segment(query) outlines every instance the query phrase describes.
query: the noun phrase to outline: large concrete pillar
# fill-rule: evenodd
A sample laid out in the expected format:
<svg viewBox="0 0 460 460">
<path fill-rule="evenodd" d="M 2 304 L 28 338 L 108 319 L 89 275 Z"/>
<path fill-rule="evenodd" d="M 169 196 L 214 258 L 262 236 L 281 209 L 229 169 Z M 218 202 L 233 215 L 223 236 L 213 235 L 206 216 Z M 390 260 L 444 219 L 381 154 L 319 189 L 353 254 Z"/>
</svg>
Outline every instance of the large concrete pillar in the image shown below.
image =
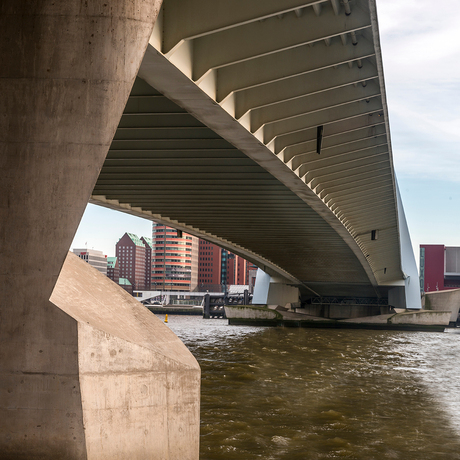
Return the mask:
<svg viewBox="0 0 460 460">
<path fill-rule="evenodd" d="M 140 64 L 162 0 L 1 0 L 0 8 L 0 280 L 0 459 L 79 459 L 94 458 L 87 450 L 80 375 L 80 347 L 78 322 L 48 301 L 110 144 Z M 125 453 L 111 458 L 142 458 Z"/>
<path fill-rule="evenodd" d="M 258 268 L 257 272 L 252 304 L 257 305 L 279 305 L 284 306 L 288 303 L 297 303 L 299 300 L 299 290 L 297 287 L 289 285 L 283 280 L 272 277 L 259 268 Z"/>
</svg>

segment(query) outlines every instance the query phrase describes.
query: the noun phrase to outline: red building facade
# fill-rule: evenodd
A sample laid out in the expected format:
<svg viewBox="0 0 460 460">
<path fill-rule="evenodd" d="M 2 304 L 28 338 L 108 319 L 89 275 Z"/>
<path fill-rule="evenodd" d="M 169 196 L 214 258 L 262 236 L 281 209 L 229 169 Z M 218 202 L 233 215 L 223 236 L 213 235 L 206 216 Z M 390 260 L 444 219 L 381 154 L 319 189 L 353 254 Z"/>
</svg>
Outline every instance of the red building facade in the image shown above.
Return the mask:
<svg viewBox="0 0 460 460">
<path fill-rule="evenodd" d="M 447 247 L 443 245 L 420 245 L 420 287 L 423 292 L 428 292 L 460 288 L 460 247 Z"/>
<path fill-rule="evenodd" d="M 213 290 L 217 290 L 224 285 L 249 285 L 249 271 L 258 268 L 254 265 L 241 257 L 225 250 L 214 244 L 201 239 L 199 240 L 199 261 L 198 284 L 199 289 Z"/>
<path fill-rule="evenodd" d="M 192 236 L 178 231 L 169 227 L 157 223 L 153 223 L 152 230 L 152 241 L 153 249 L 151 277 L 153 290 L 193 291 L 196 287 L 198 282 L 198 238 Z"/>
<path fill-rule="evenodd" d="M 221 261 L 222 249 L 214 244 L 201 239 L 199 239 L 199 254 L 198 277 L 198 286 L 201 291 L 203 289 L 208 290 L 216 290 L 221 284 Z"/>
<path fill-rule="evenodd" d="M 153 222 L 152 229 L 152 239 L 141 238 L 147 248 L 151 244 L 152 251 L 151 274 L 151 290 L 191 291 L 196 290 L 203 290 L 216 291 L 221 290 L 223 285 L 249 285 L 250 271 L 258 268 L 244 259 L 227 251 L 212 243 L 178 231 L 172 228 Z"/>
</svg>

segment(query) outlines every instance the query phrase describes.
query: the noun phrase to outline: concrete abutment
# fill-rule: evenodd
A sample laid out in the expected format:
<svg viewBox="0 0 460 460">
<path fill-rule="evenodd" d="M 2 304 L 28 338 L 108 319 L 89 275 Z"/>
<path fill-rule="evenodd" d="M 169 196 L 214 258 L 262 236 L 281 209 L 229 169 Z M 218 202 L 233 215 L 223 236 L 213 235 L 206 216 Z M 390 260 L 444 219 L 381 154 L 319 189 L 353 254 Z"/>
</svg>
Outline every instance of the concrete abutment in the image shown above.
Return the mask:
<svg viewBox="0 0 460 460">
<path fill-rule="evenodd" d="M 107 278 L 74 255 L 69 253 L 51 298 L 52 302 L 66 313 L 76 324 L 78 347 L 78 373 L 81 392 L 82 418 L 88 459 L 163 459 L 192 460 L 198 458 L 199 432 L 200 367 L 185 345 L 160 320 L 141 304 Z"/>
<path fill-rule="evenodd" d="M 259 268 L 257 271 L 256 281 L 254 289 L 254 293 L 252 303 L 255 305 L 279 305 L 283 306 L 288 303 L 292 303 L 296 304 L 299 300 L 299 290 L 296 286 L 288 285 L 285 280 L 276 279 Z"/>
</svg>

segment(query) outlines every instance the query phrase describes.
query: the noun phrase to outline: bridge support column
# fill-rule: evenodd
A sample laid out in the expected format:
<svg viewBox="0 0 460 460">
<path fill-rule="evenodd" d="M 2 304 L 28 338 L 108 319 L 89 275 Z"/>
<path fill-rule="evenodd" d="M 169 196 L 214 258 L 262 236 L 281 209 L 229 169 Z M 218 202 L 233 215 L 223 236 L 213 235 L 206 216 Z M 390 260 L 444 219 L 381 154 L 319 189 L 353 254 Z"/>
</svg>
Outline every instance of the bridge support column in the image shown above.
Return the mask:
<svg viewBox="0 0 460 460">
<path fill-rule="evenodd" d="M 404 286 L 398 286 L 390 289 L 388 293 L 389 304 L 394 307 L 418 310 L 421 309 L 421 299 L 420 282 L 417 268 L 406 219 L 399 190 L 398 184 L 396 183 L 397 206 L 398 212 L 398 219 L 400 234 L 401 264 L 402 271 L 405 275 Z"/>
<path fill-rule="evenodd" d="M 72 240 L 101 168 L 139 67 L 162 0 L 81 1 L 77 0 L 2 0 L 0 8 L 0 59 L 0 270 L 0 459 L 87 459 L 119 458 L 144 459 L 149 457 L 136 443 L 136 438 L 121 449 L 123 434 L 110 430 L 114 387 L 108 387 L 105 393 L 97 393 L 97 385 L 87 385 L 89 373 L 83 380 L 81 368 L 90 369 L 81 359 L 91 359 L 84 351 L 99 346 L 103 354 L 104 341 L 116 335 L 107 325 L 99 324 L 96 332 L 91 332 L 91 315 L 98 315 L 96 308 L 79 318 L 49 300 Z M 168 385 L 180 387 L 180 380 L 147 384 L 147 394 L 155 394 L 159 412 L 165 416 L 162 423 L 172 425 L 171 446 L 181 434 L 174 419 L 179 416 L 183 402 L 192 399 L 197 403 L 198 394 L 164 392 Z M 136 401 L 122 392 L 116 393 L 129 402 L 127 413 L 152 401 L 142 391 L 143 386 L 133 385 L 139 392 Z M 192 448 L 190 456 L 167 454 L 159 446 L 160 451 L 150 451 L 151 458 L 198 458 L 197 450 Z M 164 369 L 165 363 L 145 346 L 142 353 L 153 368 Z M 112 365 L 122 373 L 129 370 L 129 362 L 116 359 L 122 347 L 116 349 Z M 93 403 L 101 405 L 106 410 L 90 415 L 87 409 Z M 198 433 L 187 432 L 185 437 L 192 446 Z M 161 342 L 163 333 L 157 328 L 154 340 Z M 173 360 L 169 364 L 177 370 L 184 365 Z M 82 340 L 91 336 L 96 341 Z M 111 443 L 116 449 L 106 450 Z"/>
<path fill-rule="evenodd" d="M 259 268 L 257 272 L 252 303 L 255 305 L 279 305 L 284 306 L 288 303 L 295 303 L 299 301 L 299 290 L 297 287 L 288 285 L 285 281 L 272 277 Z"/>
</svg>

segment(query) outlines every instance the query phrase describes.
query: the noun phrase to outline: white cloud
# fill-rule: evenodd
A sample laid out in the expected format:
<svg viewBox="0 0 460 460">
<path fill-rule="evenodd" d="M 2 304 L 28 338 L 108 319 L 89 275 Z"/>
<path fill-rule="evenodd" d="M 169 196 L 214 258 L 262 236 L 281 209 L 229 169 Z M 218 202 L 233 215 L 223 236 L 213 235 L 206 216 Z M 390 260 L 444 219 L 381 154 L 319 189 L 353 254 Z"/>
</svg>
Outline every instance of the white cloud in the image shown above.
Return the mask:
<svg viewBox="0 0 460 460">
<path fill-rule="evenodd" d="M 410 176 L 433 177 L 454 182 L 460 182 L 460 178 L 457 173 L 460 169 L 460 42 L 458 38 L 458 26 L 460 22 L 460 3 L 456 0 L 439 0 L 435 3 L 424 0 L 415 1 L 383 0 L 377 3 L 383 56 L 385 79 L 390 119 L 394 159 L 397 172 Z"/>
</svg>

